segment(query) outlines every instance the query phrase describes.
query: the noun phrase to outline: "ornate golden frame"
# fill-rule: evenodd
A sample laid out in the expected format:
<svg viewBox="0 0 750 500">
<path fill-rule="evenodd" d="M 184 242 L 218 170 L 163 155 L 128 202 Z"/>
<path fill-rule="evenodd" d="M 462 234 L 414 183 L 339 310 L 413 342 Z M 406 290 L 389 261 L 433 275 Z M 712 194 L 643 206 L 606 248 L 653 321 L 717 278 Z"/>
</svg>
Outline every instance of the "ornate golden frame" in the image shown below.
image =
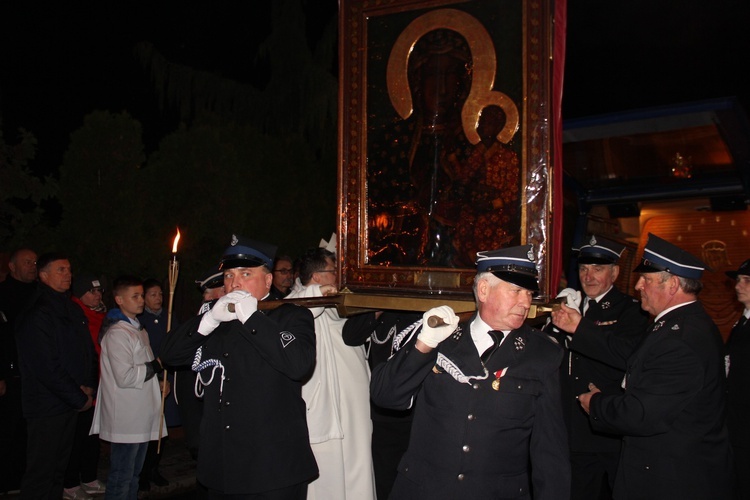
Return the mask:
<svg viewBox="0 0 750 500">
<path fill-rule="evenodd" d="M 471 266 L 447 267 L 413 264 L 373 264 L 368 257 L 368 162 L 375 151 L 368 151 L 368 128 L 379 119 L 382 108 L 368 109 L 368 92 L 387 92 L 392 108 L 387 111 L 407 120 L 413 109 L 406 68 L 417 40 L 427 32 L 440 28 L 456 31 L 464 37 L 471 50 L 473 68 L 471 90 L 461 111 L 461 118 L 467 142 L 477 144 L 480 140 L 477 129 L 482 108 L 492 104 L 504 110 L 506 121 L 496 140 L 505 144 L 515 141 L 520 167 L 520 225 L 515 244 L 532 244 L 538 257 L 542 295 L 549 289 L 547 235 L 551 203 L 550 167 L 551 121 L 550 89 L 551 75 L 551 0 L 471 0 L 463 2 L 434 0 L 341 0 L 339 26 L 340 41 L 339 140 L 339 257 L 341 265 L 341 286 L 354 291 L 372 291 L 393 293 L 426 292 L 434 294 L 469 295 L 475 271 Z M 516 92 L 510 97 L 496 80 L 502 51 L 518 57 L 517 71 L 503 77 Z M 386 66 L 386 75 L 377 75 L 387 90 L 368 81 L 368 66 Z M 391 54 L 385 65 L 381 53 L 375 50 L 378 45 L 389 45 Z M 495 48 L 501 50 L 495 59 Z"/>
</svg>

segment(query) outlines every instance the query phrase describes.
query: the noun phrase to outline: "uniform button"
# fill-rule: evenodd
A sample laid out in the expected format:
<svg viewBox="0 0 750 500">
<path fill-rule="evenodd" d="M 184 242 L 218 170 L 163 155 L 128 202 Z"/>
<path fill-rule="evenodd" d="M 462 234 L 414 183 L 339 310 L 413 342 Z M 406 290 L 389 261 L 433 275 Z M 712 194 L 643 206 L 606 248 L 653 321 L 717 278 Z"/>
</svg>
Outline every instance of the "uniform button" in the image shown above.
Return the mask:
<svg viewBox="0 0 750 500">
<path fill-rule="evenodd" d="M 226 425 L 225 428 L 225 430 L 230 430 L 230 426 L 228 425 Z"/>
<path fill-rule="evenodd" d="M 522 389 L 522 385 L 520 383 L 517 387 L 518 390 L 521 390 Z"/>
<path fill-rule="evenodd" d="M 257 330 L 256 329 L 252 329 L 250 333 L 253 335 L 256 335 L 257 334 Z"/>
<path fill-rule="evenodd" d="M 574 377 L 575 380 L 579 380 L 579 377 L 577 376 Z"/>
<path fill-rule="evenodd" d="M 472 387 L 476 390 L 476 389 L 480 389 L 478 388 L 480 387 L 478 383 L 474 383 Z"/>
<path fill-rule="evenodd" d="M 475 418 L 476 417 L 472 414 L 469 414 L 467 417 L 468 420 L 473 421 Z"/>
<path fill-rule="evenodd" d="M 230 404 L 229 400 L 228 402 L 227 400 L 225 403 L 225 406 L 229 406 Z"/>
<path fill-rule="evenodd" d="M 230 353 L 227 352 L 223 353 L 223 357 L 226 358 L 230 357 L 229 356 L 229 354 Z"/>
<path fill-rule="evenodd" d="M 225 380 L 225 382 L 229 382 L 231 379 L 228 377 L 226 377 Z"/>
<path fill-rule="evenodd" d="M 645 469 L 646 470 L 650 470 L 650 465 L 649 467 L 648 465 L 644 467 Z"/>
<path fill-rule="evenodd" d="M 466 445 L 465 444 L 462 448 L 463 451 L 467 453 L 470 451 L 470 446 Z"/>
<path fill-rule="evenodd" d="M 457 480 L 459 481 L 463 481 L 465 476 L 464 475 L 463 473 L 459 474 L 458 473 Z"/>
</svg>

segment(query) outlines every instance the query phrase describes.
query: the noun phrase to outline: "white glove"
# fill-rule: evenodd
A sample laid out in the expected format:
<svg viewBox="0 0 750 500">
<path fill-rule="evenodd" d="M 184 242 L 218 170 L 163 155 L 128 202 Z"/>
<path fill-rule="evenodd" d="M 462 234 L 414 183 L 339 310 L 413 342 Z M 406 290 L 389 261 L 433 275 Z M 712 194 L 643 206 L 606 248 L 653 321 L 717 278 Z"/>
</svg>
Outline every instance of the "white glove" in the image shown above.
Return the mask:
<svg viewBox="0 0 750 500">
<path fill-rule="evenodd" d="M 431 309 L 423 314 L 423 320 L 422 329 L 417 338 L 429 347 L 434 348 L 441 342 L 451 335 L 455 330 L 459 322 L 459 319 L 450 306 L 441 306 Z M 440 318 L 444 324 L 433 327 L 429 326 L 429 318 L 434 316 Z"/>
<path fill-rule="evenodd" d="M 238 301 L 235 305 L 235 309 L 236 315 L 238 320 L 244 324 L 247 320 L 253 313 L 257 311 L 257 307 L 258 301 L 255 297 L 250 294 L 246 294 L 248 295 Z"/>
<path fill-rule="evenodd" d="M 575 309 L 580 311 L 580 307 L 582 299 L 581 292 L 575 290 L 571 288 L 566 288 L 558 293 L 557 298 L 565 297 L 567 306 Z"/>
<path fill-rule="evenodd" d="M 210 334 L 214 329 L 218 327 L 221 322 L 231 321 L 238 318 L 236 312 L 230 312 L 228 308 L 228 304 L 234 304 L 247 294 L 247 292 L 241 291 L 234 291 L 218 299 L 211 309 L 203 315 L 197 331 L 204 336 Z M 238 296 L 239 293 L 244 294 Z"/>
</svg>

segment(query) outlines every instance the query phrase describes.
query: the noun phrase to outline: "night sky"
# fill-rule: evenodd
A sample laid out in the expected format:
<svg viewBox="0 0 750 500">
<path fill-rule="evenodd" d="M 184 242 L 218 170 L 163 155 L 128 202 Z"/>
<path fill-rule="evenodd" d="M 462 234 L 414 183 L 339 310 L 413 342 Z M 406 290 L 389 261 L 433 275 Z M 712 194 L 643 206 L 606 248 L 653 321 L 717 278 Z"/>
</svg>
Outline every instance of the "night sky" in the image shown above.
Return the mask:
<svg viewBox="0 0 750 500">
<path fill-rule="evenodd" d="M 84 116 L 95 109 L 126 110 L 143 124 L 147 147 L 154 147 L 160 137 L 176 127 L 175 116 L 159 112 L 157 97 L 147 73 L 133 57 L 133 45 L 148 40 L 170 60 L 261 87 L 264 83 L 264 67 L 253 60 L 258 45 L 270 32 L 270 2 L 201 2 L 190 0 L 178 3 L 156 2 L 50 2 L 9 0 L 0 3 L 0 113 L 6 143 L 15 142 L 19 126 L 33 132 L 39 141 L 36 171 L 54 171 L 61 161 L 70 133 L 82 125 Z M 646 0 L 612 2 L 597 0 L 573 0 L 568 2 L 568 31 L 563 116 L 567 119 L 645 107 L 738 95 L 746 110 L 750 108 L 750 73 L 745 66 L 750 52 L 750 1 L 728 0 L 665 2 Z M 310 18 L 309 36 L 313 38 L 322 21 L 337 14 L 335 0 L 317 0 L 304 3 Z"/>
</svg>

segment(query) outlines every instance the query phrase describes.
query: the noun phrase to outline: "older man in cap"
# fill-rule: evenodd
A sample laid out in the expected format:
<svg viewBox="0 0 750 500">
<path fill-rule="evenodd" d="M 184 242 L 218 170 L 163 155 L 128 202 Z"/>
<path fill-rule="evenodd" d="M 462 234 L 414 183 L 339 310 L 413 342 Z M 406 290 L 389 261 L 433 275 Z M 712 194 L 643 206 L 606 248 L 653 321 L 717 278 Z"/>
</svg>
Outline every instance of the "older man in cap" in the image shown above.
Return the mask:
<svg viewBox="0 0 750 500">
<path fill-rule="evenodd" d="M 614 494 L 615 499 L 709 499 L 718 500 L 731 498 L 731 455 L 725 422 L 724 379 L 722 356 L 722 341 L 717 328 L 696 297 L 702 288 L 701 278 L 706 265 L 691 254 L 650 233 L 641 262 L 635 271 L 641 273 L 635 289 L 641 292 L 642 307 L 655 317 L 641 345 L 623 366 L 626 370 L 622 394 L 604 394 L 593 384 L 579 398 L 594 430 L 624 435 Z M 619 358 L 614 355 L 609 337 L 573 327 L 581 320 L 578 311 L 564 307 L 553 315 L 553 321 L 559 327 L 577 337 L 577 349 L 589 356 L 615 363 Z"/>
<path fill-rule="evenodd" d="M 591 427 L 586 414 L 581 411 L 577 396 L 588 391 L 588 383 L 594 383 L 604 394 L 619 394 L 624 373 L 622 369 L 592 358 L 576 351 L 577 342 L 582 336 L 569 336 L 548 325 L 545 329 L 566 346 L 566 357 L 561 367 L 563 406 L 568 427 L 571 456 L 572 482 L 571 499 L 576 500 L 594 500 L 611 498 L 620 454 L 621 436 L 606 432 L 596 432 Z M 636 299 L 613 286 L 619 275 L 620 268 L 618 262 L 624 250 L 624 245 L 597 235 L 590 235 L 584 243 L 573 249 L 577 253 L 578 273 L 584 298 L 580 301 L 580 293 L 571 289 L 564 289 L 559 296 L 574 297 L 573 301 L 583 316 L 576 331 L 586 330 L 591 335 L 607 335 L 619 358 L 618 366 L 624 364 L 644 336 L 649 317 Z"/>
<path fill-rule="evenodd" d="M 737 498 L 743 499 L 750 499 L 750 431 L 747 421 L 750 409 L 750 341 L 750 258 L 742 263 L 736 271 L 730 271 L 724 272 L 728 277 L 736 281 L 735 288 L 738 300 L 744 307 L 743 313 L 733 327 L 726 345 L 725 360 L 727 378 L 727 424 L 731 443 L 733 448 L 736 474 L 738 480 L 737 491 Z"/>
<path fill-rule="evenodd" d="M 474 289 L 478 312 L 468 321 L 462 324 L 450 307 L 442 306 L 426 311 L 421 325 L 401 333 L 396 342 L 404 346 L 387 362 L 376 367 L 372 375 L 371 396 L 375 404 L 395 409 L 407 409 L 416 401 L 409 447 L 399 466 L 399 471 L 390 499 L 409 499 L 510 498 L 544 500 L 569 499 L 570 481 L 567 440 L 560 402 L 559 366 L 563 355 L 562 349 L 545 334 L 524 324 L 534 293 L 538 291 L 537 272 L 531 245 L 524 245 L 495 251 L 479 252 Z"/>
<path fill-rule="evenodd" d="M 315 360 L 315 335 L 313 319 L 308 309 L 287 303 L 269 311 L 258 310 L 258 302 L 268 296 L 272 278 L 270 271 L 276 247 L 234 235 L 230 246 L 224 253 L 220 265 L 227 294 L 216 301 L 208 311 L 170 332 L 162 349 L 161 361 L 175 365 L 192 362 L 205 395 L 198 462 L 198 479 L 208 490 L 210 498 L 242 498 L 305 499 L 308 482 L 319 473 L 309 443 L 304 401 L 301 396 L 302 381 L 311 373 Z"/>
</svg>

